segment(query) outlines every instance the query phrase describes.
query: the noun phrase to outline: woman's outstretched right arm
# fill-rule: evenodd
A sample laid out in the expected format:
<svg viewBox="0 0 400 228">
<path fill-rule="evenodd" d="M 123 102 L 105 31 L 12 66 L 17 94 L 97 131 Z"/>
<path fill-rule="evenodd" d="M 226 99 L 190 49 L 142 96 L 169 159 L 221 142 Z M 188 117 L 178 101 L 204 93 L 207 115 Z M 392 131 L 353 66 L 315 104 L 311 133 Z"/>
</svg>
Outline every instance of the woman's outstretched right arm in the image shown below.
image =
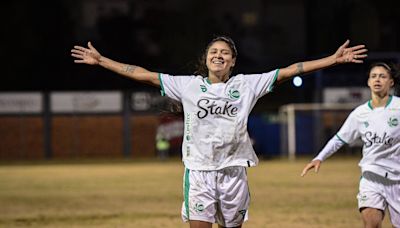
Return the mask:
<svg viewBox="0 0 400 228">
<path fill-rule="evenodd" d="M 160 87 L 160 83 L 157 72 L 152 72 L 138 66 L 121 63 L 110 59 L 103 56 L 92 46 L 91 42 L 88 42 L 88 46 L 87 48 L 80 46 L 75 46 L 71 51 L 71 56 L 77 58 L 73 61 L 76 63 L 82 63 L 92 65 L 98 65 L 119 74 L 137 81 L 143 82 L 149 84 Z"/>
</svg>

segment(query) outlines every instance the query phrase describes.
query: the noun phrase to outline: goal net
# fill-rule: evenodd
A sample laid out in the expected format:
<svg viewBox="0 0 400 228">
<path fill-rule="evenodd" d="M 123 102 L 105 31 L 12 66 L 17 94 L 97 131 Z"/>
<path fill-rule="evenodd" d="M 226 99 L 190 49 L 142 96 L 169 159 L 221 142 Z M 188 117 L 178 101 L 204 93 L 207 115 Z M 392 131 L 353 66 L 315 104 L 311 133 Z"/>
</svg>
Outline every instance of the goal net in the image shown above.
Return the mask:
<svg viewBox="0 0 400 228">
<path fill-rule="evenodd" d="M 304 103 L 302 104 L 288 104 L 281 107 L 279 111 L 279 117 L 281 124 L 281 148 L 280 148 L 282 156 L 288 156 L 289 160 L 294 160 L 299 155 L 316 155 L 323 147 L 335 134 L 340 128 L 353 109 L 360 104 L 348 103 L 341 104 L 339 103 Z M 361 140 L 347 147 L 341 148 L 353 153 L 353 150 L 358 150 L 361 146 Z"/>
</svg>

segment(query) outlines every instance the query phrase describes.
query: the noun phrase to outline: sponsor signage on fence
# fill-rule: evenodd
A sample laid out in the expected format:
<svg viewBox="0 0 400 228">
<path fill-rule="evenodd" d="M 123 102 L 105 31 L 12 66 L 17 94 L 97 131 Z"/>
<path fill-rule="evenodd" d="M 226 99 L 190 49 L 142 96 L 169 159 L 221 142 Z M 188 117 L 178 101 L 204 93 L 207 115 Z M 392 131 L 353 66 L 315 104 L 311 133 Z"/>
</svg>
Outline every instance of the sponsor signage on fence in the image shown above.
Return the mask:
<svg viewBox="0 0 400 228">
<path fill-rule="evenodd" d="M 370 92 L 369 88 L 359 87 L 344 87 L 342 88 L 327 88 L 323 90 L 323 93 L 324 103 L 361 103 L 366 101 L 370 99 Z"/>
<path fill-rule="evenodd" d="M 111 92 L 55 92 L 51 93 L 51 111 L 55 113 L 105 113 L 122 112 L 122 93 L 117 91 L 113 91 Z"/>
<path fill-rule="evenodd" d="M 167 100 L 167 98 L 162 96 L 158 93 L 150 92 L 133 92 L 131 96 L 131 107 L 133 111 L 141 112 L 152 111 L 158 111 L 163 110 L 166 104 Z"/>
<path fill-rule="evenodd" d="M 0 114 L 25 113 L 40 113 L 43 111 L 42 98 L 42 94 L 38 92 L 24 92 L 16 93 L 18 92 L 12 93 L 0 93 Z"/>
</svg>

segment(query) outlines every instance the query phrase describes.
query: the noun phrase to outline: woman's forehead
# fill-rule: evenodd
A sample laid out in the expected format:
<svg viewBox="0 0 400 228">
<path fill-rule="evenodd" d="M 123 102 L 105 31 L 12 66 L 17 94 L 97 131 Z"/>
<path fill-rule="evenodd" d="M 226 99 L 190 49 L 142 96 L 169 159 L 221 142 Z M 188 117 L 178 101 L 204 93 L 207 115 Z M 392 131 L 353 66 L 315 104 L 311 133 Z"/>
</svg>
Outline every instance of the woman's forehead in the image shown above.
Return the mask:
<svg viewBox="0 0 400 228">
<path fill-rule="evenodd" d="M 209 49 L 226 49 L 231 50 L 229 46 L 226 42 L 222 41 L 217 41 L 215 42 L 211 45 Z"/>
<path fill-rule="evenodd" d="M 388 70 L 384 67 L 382 66 L 376 66 L 372 68 L 370 72 L 371 74 L 374 73 L 382 73 L 389 74 Z"/>
</svg>

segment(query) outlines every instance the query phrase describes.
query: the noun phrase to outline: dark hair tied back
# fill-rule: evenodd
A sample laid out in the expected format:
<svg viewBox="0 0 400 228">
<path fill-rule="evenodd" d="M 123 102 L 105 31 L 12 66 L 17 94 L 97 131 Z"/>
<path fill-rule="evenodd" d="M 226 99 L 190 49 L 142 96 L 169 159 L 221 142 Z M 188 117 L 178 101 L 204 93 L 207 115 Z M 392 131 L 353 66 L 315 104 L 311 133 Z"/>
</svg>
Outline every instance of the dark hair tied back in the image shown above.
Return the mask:
<svg viewBox="0 0 400 228">
<path fill-rule="evenodd" d="M 232 58 L 236 58 L 238 55 L 238 53 L 234 42 L 230 37 L 226 36 L 217 36 L 210 41 L 206 47 L 205 50 L 200 58 L 196 67 L 197 68 L 194 73 L 200 75 L 204 77 L 207 77 L 208 75 L 208 69 L 206 63 L 207 54 L 209 49 L 215 42 L 222 41 L 228 44 L 228 45 L 232 52 Z"/>
<path fill-rule="evenodd" d="M 388 71 L 390 75 L 394 82 L 394 95 L 399 96 L 400 96 L 400 67 L 397 65 L 392 63 L 388 64 L 384 62 L 376 62 L 371 64 L 369 69 L 368 74 L 369 76 L 369 74 L 373 68 L 378 67 L 382 67 Z"/>
<path fill-rule="evenodd" d="M 394 95 L 396 96 L 400 96 L 400 66 L 395 64 L 393 64 L 393 66 L 391 68 L 392 73 L 391 74 L 394 81 Z"/>
</svg>

